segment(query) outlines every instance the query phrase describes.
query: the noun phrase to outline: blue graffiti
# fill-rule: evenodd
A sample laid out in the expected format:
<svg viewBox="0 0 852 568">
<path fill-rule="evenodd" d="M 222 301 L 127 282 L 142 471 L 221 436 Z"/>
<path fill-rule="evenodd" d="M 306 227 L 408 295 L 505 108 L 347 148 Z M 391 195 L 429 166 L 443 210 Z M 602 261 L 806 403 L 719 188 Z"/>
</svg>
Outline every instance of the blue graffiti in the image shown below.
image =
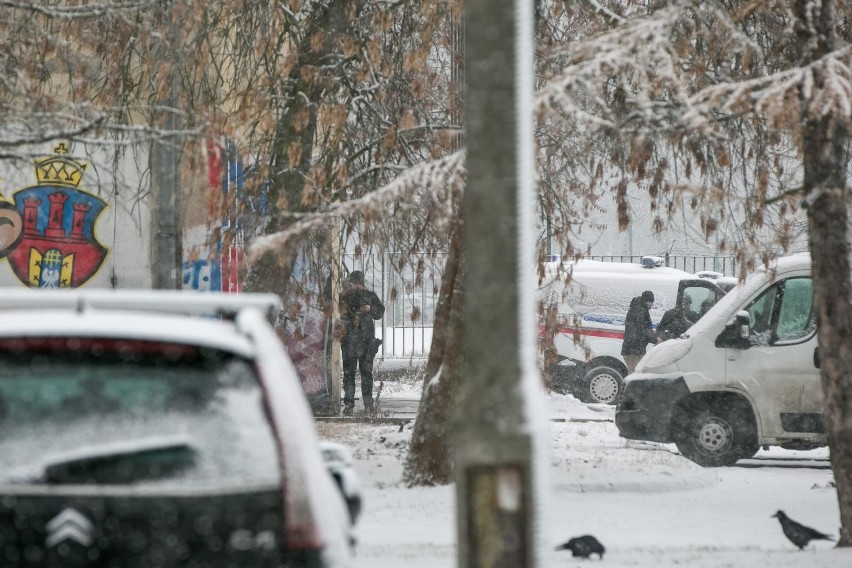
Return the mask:
<svg viewBox="0 0 852 568">
<path fill-rule="evenodd" d="M 183 261 L 183 288 L 199 291 L 221 291 L 221 268 L 218 262 L 212 262 L 207 260 Z"/>
</svg>

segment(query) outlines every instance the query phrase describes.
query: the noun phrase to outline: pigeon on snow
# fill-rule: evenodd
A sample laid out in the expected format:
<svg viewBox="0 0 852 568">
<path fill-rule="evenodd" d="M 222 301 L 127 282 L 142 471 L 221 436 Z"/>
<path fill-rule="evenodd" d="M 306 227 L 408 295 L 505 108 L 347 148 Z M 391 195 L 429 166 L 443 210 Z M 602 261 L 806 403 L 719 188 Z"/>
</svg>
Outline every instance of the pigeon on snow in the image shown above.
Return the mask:
<svg viewBox="0 0 852 568">
<path fill-rule="evenodd" d="M 801 524 L 791 519 L 782 511 L 779 510 L 771 517 L 778 518 L 781 525 L 783 532 L 788 539 L 801 550 L 812 540 L 825 540 L 834 541 L 833 537 Z"/>
<path fill-rule="evenodd" d="M 591 554 L 598 554 L 601 560 L 605 551 L 604 547 L 594 536 L 588 535 L 584 535 L 578 537 L 572 538 L 555 549 L 558 550 L 571 550 L 574 557 L 589 558 Z"/>
</svg>

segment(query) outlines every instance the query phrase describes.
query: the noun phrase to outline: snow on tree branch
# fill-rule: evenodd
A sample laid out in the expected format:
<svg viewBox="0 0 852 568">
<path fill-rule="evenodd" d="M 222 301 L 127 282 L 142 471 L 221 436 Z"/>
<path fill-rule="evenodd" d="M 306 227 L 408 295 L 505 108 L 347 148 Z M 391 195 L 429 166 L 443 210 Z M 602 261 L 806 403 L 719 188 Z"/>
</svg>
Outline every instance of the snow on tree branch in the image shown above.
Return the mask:
<svg viewBox="0 0 852 568">
<path fill-rule="evenodd" d="M 844 117 L 848 121 L 852 115 L 852 73 L 849 66 L 850 47 L 844 47 L 825 56 L 806 66 L 786 70 L 747 81 L 714 85 L 706 88 L 692 96 L 693 109 L 711 109 L 717 113 L 742 112 L 752 113 L 768 117 L 777 125 L 786 125 L 787 120 L 798 125 L 798 114 L 789 112 L 788 105 L 792 102 L 800 105 L 800 98 L 806 102 L 808 113 L 813 116 L 826 116 L 831 115 Z M 706 116 L 695 119 L 706 120 Z"/>
<path fill-rule="evenodd" d="M 46 6 L 32 0 L 0 0 L 0 8 L 9 8 L 32 12 L 50 17 L 67 19 L 76 18 L 89 18 L 122 12 L 142 10 L 152 7 L 157 4 L 159 0 L 119 0 L 85 4 L 77 6 Z"/>
<path fill-rule="evenodd" d="M 557 106 L 584 122 L 601 128 L 648 127 L 699 130 L 711 137 L 721 115 L 757 115 L 767 118 L 777 127 L 797 127 L 798 111 L 792 113 L 789 104 L 798 104 L 800 98 L 808 103 L 808 113 L 813 116 L 839 115 L 849 120 L 852 113 L 852 72 L 850 68 L 850 47 L 844 47 L 826 55 L 811 64 L 743 79 L 749 73 L 761 73 L 756 63 L 745 64 L 746 56 L 760 59 L 761 49 L 736 26 L 743 14 L 733 16 L 713 3 L 685 2 L 658 10 L 647 16 L 626 20 L 609 30 L 569 44 L 551 54 L 550 59 L 564 59 L 568 62 L 537 94 L 538 111 L 544 111 Z M 689 66 L 690 49 L 677 46 L 676 35 L 686 26 L 693 36 L 692 45 L 712 29 L 712 38 L 724 37 L 731 53 L 743 52 L 743 61 L 736 76 L 734 60 L 727 64 L 727 72 L 706 80 L 716 80 L 715 84 L 699 88 Z"/>
<path fill-rule="evenodd" d="M 606 7 L 602 5 L 596 0 L 585 0 L 593 9 L 595 12 L 603 15 L 611 21 L 615 23 L 620 23 L 624 22 L 624 18 L 620 16 Z"/>
<path fill-rule="evenodd" d="M 274 251 L 286 245 L 289 240 L 326 224 L 329 218 L 338 217 L 361 216 L 368 219 L 378 217 L 384 214 L 390 204 L 413 208 L 419 207 L 415 194 L 426 192 L 430 195 L 432 203 L 440 208 L 436 220 L 448 222 L 457 214 L 453 209 L 456 194 L 461 191 L 466 175 L 464 149 L 447 156 L 420 165 L 407 170 L 390 183 L 360 198 L 336 203 L 319 213 L 299 215 L 298 220 L 294 225 L 282 231 L 257 238 L 249 248 L 249 262 L 254 263 L 264 253 Z"/>
</svg>

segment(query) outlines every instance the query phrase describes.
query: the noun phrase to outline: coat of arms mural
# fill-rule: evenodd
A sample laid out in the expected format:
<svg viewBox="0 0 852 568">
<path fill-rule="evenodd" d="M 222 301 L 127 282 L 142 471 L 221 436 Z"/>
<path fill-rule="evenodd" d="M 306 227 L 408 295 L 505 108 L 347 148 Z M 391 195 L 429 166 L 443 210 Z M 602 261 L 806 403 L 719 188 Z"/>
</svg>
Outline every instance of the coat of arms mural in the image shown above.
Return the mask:
<svg viewBox="0 0 852 568">
<path fill-rule="evenodd" d="M 12 203 L 0 201 L 0 258 L 6 257 L 15 276 L 26 286 L 42 288 L 79 287 L 91 279 L 102 265 L 109 251 L 96 238 L 94 229 L 99 216 L 108 205 L 105 201 L 81 189 L 81 184 L 87 164 L 67 156 L 68 148 L 63 142 L 54 149 L 54 155 L 35 162 L 37 185 L 22 188 L 14 193 Z"/>
</svg>

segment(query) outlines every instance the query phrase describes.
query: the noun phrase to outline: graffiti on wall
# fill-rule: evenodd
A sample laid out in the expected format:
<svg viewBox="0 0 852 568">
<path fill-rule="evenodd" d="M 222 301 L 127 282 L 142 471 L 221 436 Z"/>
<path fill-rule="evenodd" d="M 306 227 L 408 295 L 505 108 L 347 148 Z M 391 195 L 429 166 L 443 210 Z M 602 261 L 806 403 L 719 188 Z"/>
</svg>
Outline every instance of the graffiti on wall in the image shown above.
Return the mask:
<svg viewBox="0 0 852 568">
<path fill-rule="evenodd" d="M 206 292 L 209 291 L 221 291 L 221 275 L 219 263 L 204 259 L 183 262 L 183 288 Z"/>
<path fill-rule="evenodd" d="M 191 257 L 183 259 L 183 288 L 199 291 L 211 291 L 231 293 L 241 292 L 243 285 L 244 228 L 240 214 L 243 210 L 244 166 L 234 143 L 227 140 L 217 142 L 211 141 L 207 149 L 208 175 L 208 233 L 205 245 L 190 248 Z"/>
<path fill-rule="evenodd" d="M 268 198 L 265 187 L 251 188 L 252 168 L 244 164 L 244 160 L 233 141 L 223 138 L 209 142 L 207 149 L 208 188 L 206 240 L 203 245 L 186 246 L 188 254 L 183 263 L 183 285 L 185 289 L 230 293 L 240 293 L 243 289 L 245 243 L 256 233 L 267 213 Z M 298 295 L 298 299 L 289 301 L 284 312 L 280 314 L 275 326 L 277 334 L 285 346 L 300 379 L 304 391 L 315 410 L 319 411 L 328 406 L 331 389 L 331 378 L 329 370 L 331 321 L 321 306 L 316 305 L 320 299 L 320 283 L 325 280 L 308 265 L 306 251 L 297 258 L 292 277 L 307 293 Z"/>
<path fill-rule="evenodd" d="M 76 160 L 67 155 L 69 150 L 65 143 L 60 143 L 54 150 L 54 155 L 35 162 L 36 185 L 25 187 L 14 192 L 11 202 L 0 202 L 0 258 L 6 258 L 14 274 L 22 284 L 35 288 L 75 288 L 83 285 L 93 277 L 103 264 L 109 252 L 95 237 L 95 226 L 99 217 L 108 205 L 105 201 L 81 189 L 81 184 L 87 164 Z"/>
</svg>

